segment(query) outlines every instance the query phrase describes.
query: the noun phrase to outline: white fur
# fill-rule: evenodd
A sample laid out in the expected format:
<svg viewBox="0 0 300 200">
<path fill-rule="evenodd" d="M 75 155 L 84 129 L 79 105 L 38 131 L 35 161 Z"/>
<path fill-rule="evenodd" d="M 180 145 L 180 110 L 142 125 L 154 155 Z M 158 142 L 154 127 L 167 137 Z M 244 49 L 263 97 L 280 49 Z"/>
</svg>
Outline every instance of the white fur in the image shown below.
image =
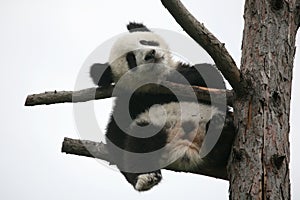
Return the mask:
<svg viewBox="0 0 300 200">
<path fill-rule="evenodd" d="M 127 54 L 128 52 L 133 51 L 139 49 L 143 49 L 147 46 L 141 44 L 139 40 L 155 41 L 159 43 L 158 47 L 153 46 L 152 48 L 160 49 L 165 51 L 169 51 L 169 48 L 167 44 L 162 37 L 152 32 L 135 32 L 131 33 L 127 33 L 121 36 L 114 44 L 110 52 L 109 63 L 111 63 L 123 56 Z"/>
<path fill-rule="evenodd" d="M 203 163 L 203 161 L 200 156 L 201 147 L 206 133 L 206 125 L 213 115 L 219 114 L 226 115 L 214 106 L 199 103 L 187 102 L 177 103 L 179 102 L 173 102 L 161 105 L 159 104 L 151 106 L 148 110 L 138 116 L 132 123 L 128 131 L 131 133 L 130 129 L 134 130 L 138 124 L 151 124 L 155 126 L 161 127 L 167 136 L 167 140 L 161 156 L 157 161 L 163 168 L 167 165 L 177 170 L 189 171 L 194 169 Z M 177 65 L 176 61 L 172 60 L 171 52 L 166 42 L 158 35 L 152 32 L 134 32 L 125 34 L 118 39 L 113 46 L 110 53 L 109 62 L 116 86 L 134 91 L 143 85 L 141 90 L 145 92 L 156 89 L 153 85 L 143 86 L 144 84 L 151 83 L 161 83 Z M 160 173 L 145 173 L 138 176 L 134 188 L 139 191 L 144 191 L 150 189 L 155 185 L 159 183 L 162 177 Z M 126 57 L 129 52 L 133 53 L 137 62 L 137 66 L 134 70 L 130 70 Z M 155 59 L 148 61 L 144 58 L 151 50 L 155 50 Z M 144 45 L 139 42 L 143 40 L 159 44 L 158 46 Z M 184 130 L 184 122 L 191 125 L 191 130 Z M 135 134 L 140 134 L 140 132 L 131 131 Z M 126 158 L 126 154 L 123 156 Z"/>
<path fill-rule="evenodd" d="M 157 104 L 151 107 L 145 112 L 141 114 L 136 118 L 135 123 L 138 123 L 143 121 L 151 123 L 157 126 L 165 126 L 172 127 L 179 121 L 183 122 L 190 121 L 194 122 L 196 124 L 202 123 L 202 122 L 206 124 L 212 117 L 212 115 L 220 113 L 221 114 L 223 113 L 215 107 L 210 105 L 205 104 L 201 104 L 193 102 L 180 102 L 182 103 L 175 102 L 165 104 L 161 105 Z"/>
<path fill-rule="evenodd" d="M 138 176 L 137 181 L 137 183 L 135 185 L 135 189 L 139 191 L 143 191 L 151 189 L 154 185 L 156 185 L 160 182 L 161 178 L 162 178 L 160 174 L 156 173 L 146 173 L 148 174 L 143 174 Z"/>
<path fill-rule="evenodd" d="M 122 81 L 118 86 L 124 87 L 128 89 L 136 89 L 140 86 L 148 82 L 151 83 L 156 83 L 158 84 L 165 79 L 166 76 L 175 65 L 175 63 L 172 58 L 169 48 L 165 41 L 158 35 L 152 32 L 134 32 L 132 33 L 128 33 L 120 37 L 115 43 L 112 48 L 110 53 L 109 62 L 112 72 L 115 84 L 119 81 Z M 127 63 L 126 56 L 128 52 L 134 52 L 137 63 L 137 69 L 133 70 L 130 70 Z M 156 55 L 157 61 L 156 63 L 144 61 L 144 57 L 152 50 L 156 50 Z M 143 45 L 139 42 L 142 40 L 158 42 L 159 46 L 153 46 Z M 143 88 L 143 91 L 148 91 L 147 88 Z"/>
<path fill-rule="evenodd" d="M 128 71 L 121 76 L 116 82 L 116 87 L 124 88 L 129 90 L 133 92 L 134 91 L 138 89 L 139 89 L 139 91 L 145 92 L 156 91 L 156 89 L 153 85 L 149 87 L 149 83 L 159 84 L 163 81 L 166 80 L 167 75 L 170 73 L 170 68 L 162 64 L 153 63 L 151 64 L 146 64 L 138 66 L 134 71 L 132 70 Z"/>
<path fill-rule="evenodd" d="M 181 104 L 174 102 L 162 105 L 154 105 L 147 111 L 139 115 L 132 124 L 132 126 L 138 126 L 137 124 L 144 122 L 158 126 L 163 127 L 168 137 L 166 145 L 160 162 L 163 167 L 172 163 L 172 168 L 183 170 L 185 171 L 192 170 L 198 166 L 203 162 L 200 156 L 201 147 L 206 133 L 206 125 L 213 115 L 218 114 L 225 115 L 224 113 L 214 106 L 190 102 L 182 102 Z M 183 129 L 182 126 L 186 121 L 194 125 L 194 130 L 187 135 Z M 194 138 L 198 142 L 192 142 Z"/>
</svg>

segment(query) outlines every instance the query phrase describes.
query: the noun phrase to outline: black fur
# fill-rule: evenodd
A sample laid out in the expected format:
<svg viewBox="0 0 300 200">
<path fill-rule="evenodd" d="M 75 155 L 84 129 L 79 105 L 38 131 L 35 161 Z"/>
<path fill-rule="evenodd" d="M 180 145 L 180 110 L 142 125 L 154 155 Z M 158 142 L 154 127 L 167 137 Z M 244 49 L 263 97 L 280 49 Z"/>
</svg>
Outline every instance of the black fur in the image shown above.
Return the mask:
<svg viewBox="0 0 300 200">
<path fill-rule="evenodd" d="M 139 116 L 138 115 L 144 112 L 152 106 L 156 104 L 162 104 L 167 103 L 174 102 L 178 101 L 175 95 L 154 94 L 140 93 L 135 92 L 132 95 L 129 102 L 129 108 L 128 107 L 127 103 L 121 96 L 116 99 L 112 114 L 111 119 L 107 127 L 107 133 L 106 135 L 108 139 L 114 143 L 119 147 L 123 149 L 125 148 L 126 139 L 128 136 L 128 134 L 124 133 L 117 125 L 113 117 L 115 115 L 121 115 L 126 111 L 124 110 L 129 109 L 129 112 L 130 115 L 133 121 L 135 119 Z M 131 124 L 127 124 L 124 126 L 128 126 Z M 159 147 L 162 145 L 158 145 Z M 164 142 L 164 140 L 161 141 Z"/>
<path fill-rule="evenodd" d="M 130 22 L 127 26 L 128 31 L 131 32 L 151 32 L 146 26 L 141 23 Z"/>
<path fill-rule="evenodd" d="M 146 132 L 142 133 L 138 131 L 138 127 L 131 128 L 131 135 L 129 135 L 120 128 L 115 119 L 114 116 L 121 116 L 128 112 L 128 109 L 132 120 L 127 121 L 121 120 L 122 126 L 128 128 L 138 116 L 156 104 L 166 104 L 172 102 L 179 102 L 175 95 L 154 94 L 140 93 L 134 92 L 131 97 L 128 105 L 122 94 L 116 98 L 112 114 L 106 132 L 106 139 L 111 161 L 116 164 L 129 183 L 135 186 L 139 175 L 153 173 L 157 182 L 149 183 L 151 186 L 157 184 L 161 178 L 161 173 L 159 164 L 157 161 L 157 157 L 149 158 L 146 162 L 145 159 L 140 160 L 131 158 L 126 152 L 143 153 L 153 152 L 162 148 L 166 144 L 168 136 L 165 134 L 165 130 L 163 129 L 153 136 L 148 137 Z M 169 81 L 184 84 L 184 77 L 189 84 L 198 86 L 225 89 L 225 85 L 222 77 L 220 73 L 213 65 L 207 64 L 200 64 L 192 66 L 178 62 L 176 69 L 182 76 L 178 76 L 178 73 L 171 72 L 167 79 Z M 105 86 L 111 84 L 113 79 L 113 75 L 110 67 L 106 68 L 109 64 L 96 64 L 92 66 L 90 74 L 94 82 L 100 86 Z M 127 26 L 129 32 L 138 32 L 136 31 L 147 32 L 151 31 L 147 27 L 139 23 L 129 23 Z M 130 69 L 134 69 L 137 65 L 136 57 L 133 52 L 128 52 L 126 59 Z M 195 128 L 193 124 L 183 124 L 183 129 L 188 132 Z M 154 129 L 158 128 L 148 123 L 141 123 L 136 126 L 149 126 Z M 145 45 L 151 44 L 157 46 L 156 44 L 151 41 L 142 41 Z M 139 171 L 137 173 L 130 173 L 126 172 L 127 169 Z M 144 166 L 149 167 L 149 171 L 142 172 Z M 135 137 L 135 135 L 141 135 L 141 134 L 145 135 L 145 138 Z M 153 84 L 153 88 L 157 87 L 157 85 Z M 183 99 L 187 101 L 192 101 L 189 99 Z M 154 172 L 153 169 L 159 169 Z M 151 56 L 149 53 L 149 59 Z"/>
<path fill-rule="evenodd" d="M 130 152 L 141 153 L 147 153 L 155 151 L 161 149 L 166 143 L 167 136 L 165 135 L 163 130 L 151 137 L 143 138 L 139 138 L 131 136 L 122 131 L 116 123 L 113 115 L 121 115 L 128 106 L 122 97 L 118 97 L 115 102 L 112 115 L 109 123 L 107 127 L 107 142 L 111 157 L 123 174 L 128 182 L 135 186 L 137 179 L 139 175 L 145 173 L 133 173 L 123 172 L 122 169 L 130 169 L 130 171 L 139 171 L 144 170 L 145 165 L 151 169 L 158 169 L 157 157 L 153 158 L 149 158 L 146 162 L 145 159 L 139 160 L 134 159 L 127 156 L 125 159 L 123 151 L 115 150 L 115 145 L 122 149 Z M 145 112 L 147 109 L 156 104 L 161 104 L 173 102 L 177 101 L 177 98 L 173 95 L 151 94 L 137 93 L 133 93 L 130 99 L 129 106 L 129 112 L 133 120 L 137 118 L 139 114 Z M 160 170 L 152 171 L 152 172 L 157 174 L 161 174 Z M 125 126 L 129 127 L 131 124 L 126 124 Z M 133 129 L 131 134 L 135 134 Z"/>
<path fill-rule="evenodd" d="M 119 128 L 114 119 L 113 115 L 121 115 L 124 113 L 128 106 L 121 96 L 116 99 L 114 108 L 113 109 L 113 113 L 107 128 L 107 133 L 106 135 L 109 149 L 111 157 L 125 177 L 128 182 L 135 186 L 137 179 L 139 175 L 151 172 L 161 176 L 161 170 L 151 171 L 146 171 L 143 173 L 131 173 L 125 172 L 126 169 L 130 169 L 130 171 L 140 171 L 145 170 L 145 165 L 150 169 L 159 169 L 159 164 L 157 161 L 157 157 L 149 158 L 146 162 L 145 159 L 137 160 L 128 156 L 126 157 L 122 151 L 117 150 L 113 147 L 109 146 L 117 146 L 121 149 L 131 152 L 138 153 L 149 153 L 161 149 L 166 144 L 167 136 L 165 133 L 164 129 L 160 131 L 152 137 L 140 138 L 134 137 L 127 134 Z M 133 93 L 130 99 L 129 106 L 129 112 L 133 121 L 138 117 L 138 115 L 144 112 L 152 106 L 156 104 L 165 104 L 173 102 L 179 102 L 175 95 L 154 94 L 138 93 Z M 189 82 L 199 86 L 206 86 L 203 81 L 203 79 L 196 75 L 192 75 L 195 73 L 198 74 L 192 66 L 183 70 L 179 71 Z M 190 124 L 185 124 L 184 130 L 188 132 L 194 127 L 194 124 L 191 128 Z M 130 123 L 123 125 L 126 127 L 130 127 Z M 172 77 L 174 82 L 181 82 L 177 80 Z M 132 130 L 131 134 L 135 134 L 135 130 Z M 183 101 L 192 101 L 187 98 Z M 139 135 L 146 134 L 138 132 Z"/>
<path fill-rule="evenodd" d="M 113 81 L 112 72 L 110 67 L 108 63 L 102 64 L 97 63 L 92 65 L 90 71 L 90 75 L 94 83 L 99 86 L 109 86 Z"/>
<path fill-rule="evenodd" d="M 137 63 L 136 58 L 133 52 L 128 52 L 126 56 L 126 58 L 128 65 L 130 69 L 135 69 L 133 68 L 137 67 Z"/>
<path fill-rule="evenodd" d="M 160 44 L 158 42 L 154 41 L 140 40 L 140 42 L 139 40 L 140 44 L 147 46 L 159 46 Z"/>
<path fill-rule="evenodd" d="M 221 89 L 225 89 L 225 85 L 224 80 L 221 74 L 218 70 L 217 68 L 210 64 L 196 64 L 195 66 L 191 66 L 183 63 L 178 63 L 177 70 L 182 76 L 178 76 L 178 74 L 176 73 L 171 73 L 167 80 L 172 82 L 179 83 L 183 84 L 184 82 L 183 76 L 188 81 L 190 85 L 200 86 L 205 87 Z"/>
</svg>

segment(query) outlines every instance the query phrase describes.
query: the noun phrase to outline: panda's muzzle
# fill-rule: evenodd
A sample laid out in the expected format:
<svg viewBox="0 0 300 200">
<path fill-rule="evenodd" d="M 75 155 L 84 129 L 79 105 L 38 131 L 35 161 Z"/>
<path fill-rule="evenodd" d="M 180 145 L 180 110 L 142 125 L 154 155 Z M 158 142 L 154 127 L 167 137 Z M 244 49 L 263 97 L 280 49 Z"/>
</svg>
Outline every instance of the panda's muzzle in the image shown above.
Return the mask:
<svg viewBox="0 0 300 200">
<path fill-rule="evenodd" d="M 150 50 L 146 55 L 144 59 L 146 61 L 155 60 L 156 52 L 155 50 Z"/>
<path fill-rule="evenodd" d="M 145 61 L 149 62 L 156 63 L 160 62 L 163 58 L 163 57 L 159 55 L 156 51 L 156 50 L 153 49 L 149 51 L 146 55 L 144 59 Z"/>
</svg>

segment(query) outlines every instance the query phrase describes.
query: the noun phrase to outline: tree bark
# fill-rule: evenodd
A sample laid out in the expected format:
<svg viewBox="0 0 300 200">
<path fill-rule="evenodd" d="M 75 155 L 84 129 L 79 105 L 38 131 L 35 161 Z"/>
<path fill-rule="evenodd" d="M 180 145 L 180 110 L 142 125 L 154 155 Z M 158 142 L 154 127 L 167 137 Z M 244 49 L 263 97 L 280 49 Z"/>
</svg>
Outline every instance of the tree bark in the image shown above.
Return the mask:
<svg viewBox="0 0 300 200">
<path fill-rule="evenodd" d="M 292 78 L 293 63 L 295 51 L 295 39 L 297 30 L 299 25 L 297 12 L 299 8 L 297 8 L 294 0 L 285 1 L 281 0 L 246 0 L 244 17 L 245 21 L 242 50 L 241 73 L 243 79 L 247 81 L 249 86 L 247 93 L 237 97 L 234 103 L 234 110 L 239 110 L 242 112 L 235 112 L 235 126 L 238 130 L 228 167 L 228 171 L 230 183 L 230 199 L 291 199 L 290 190 L 289 167 L 290 158 L 289 143 L 289 128 L 290 105 Z"/>
</svg>

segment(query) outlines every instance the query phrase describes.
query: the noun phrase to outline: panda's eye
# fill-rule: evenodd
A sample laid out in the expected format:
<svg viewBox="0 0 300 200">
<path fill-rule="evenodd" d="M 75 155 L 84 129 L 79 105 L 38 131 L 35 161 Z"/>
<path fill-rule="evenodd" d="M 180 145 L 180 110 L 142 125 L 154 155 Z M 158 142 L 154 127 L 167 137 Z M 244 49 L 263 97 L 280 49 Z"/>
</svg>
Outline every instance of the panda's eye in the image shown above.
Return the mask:
<svg viewBox="0 0 300 200">
<path fill-rule="evenodd" d="M 144 59 L 145 61 L 149 61 L 150 60 L 155 59 L 155 57 L 156 51 L 154 50 L 150 50 L 152 51 L 148 52 Z"/>
<path fill-rule="evenodd" d="M 140 44 L 148 46 L 159 46 L 159 43 L 155 41 L 154 41 L 140 40 Z"/>
</svg>

